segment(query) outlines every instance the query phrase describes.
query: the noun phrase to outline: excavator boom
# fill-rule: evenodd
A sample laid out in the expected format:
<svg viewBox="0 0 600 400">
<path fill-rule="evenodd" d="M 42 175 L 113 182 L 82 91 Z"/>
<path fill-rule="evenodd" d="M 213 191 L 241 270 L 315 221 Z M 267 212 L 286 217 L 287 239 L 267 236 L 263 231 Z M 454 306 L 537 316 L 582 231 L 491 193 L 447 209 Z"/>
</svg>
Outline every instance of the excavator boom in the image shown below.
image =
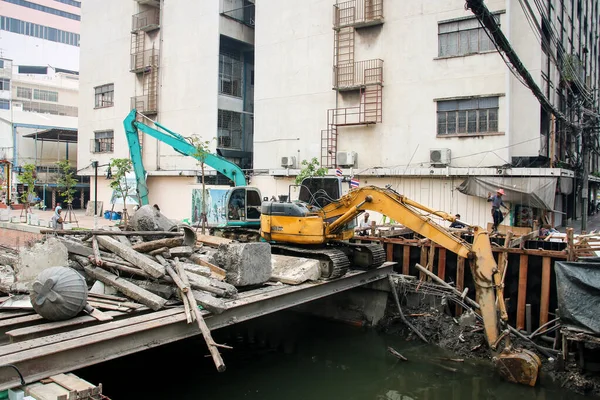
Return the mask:
<svg viewBox="0 0 600 400">
<path fill-rule="evenodd" d="M 138 130 L 155 138 L 160 141 L 169 145 L 181 154 L 197 158 L 197 151 L 195 147 L 182 136 L 155 122 L 153 123 L 162 130 L 159 130 L 136 120 L 137 110 L 132 110 L 127 116 L 123 122 L 138 188 L 138 190 L 142 205 L 148 204 L 148 190 L 145 177 L 146 172 L 143 166 L 141 148 L 138 134 Z M 205 164 L 213 168 L 233 181 L 236 186 L 246 186 L 247 182 L 243 172 L 237 165 L 215 154 L 207 153 L 203 155 Z"/>
</svg>

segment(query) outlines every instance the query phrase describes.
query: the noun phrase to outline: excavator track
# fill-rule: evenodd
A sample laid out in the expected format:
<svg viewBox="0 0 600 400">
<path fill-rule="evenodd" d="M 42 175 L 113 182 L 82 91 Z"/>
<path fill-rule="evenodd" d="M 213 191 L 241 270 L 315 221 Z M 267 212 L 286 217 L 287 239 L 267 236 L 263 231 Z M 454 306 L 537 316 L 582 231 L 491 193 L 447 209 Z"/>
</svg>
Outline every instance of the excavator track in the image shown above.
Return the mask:
<svg viewBox="0 0 600 400">
<path fill-rule="evenodd" d="M 278 254 L 316 259 L 320 261 L 321 265 L 321 279 L 326 280 L 332 280 L 344 276 L 347 272 L 350 266 L 350 261 L 343 250 L 332 248 L 325 248 L 319 249 L 303 248 L 291 246 L 287 246 L 278 244 L 272 244 L 271 247 L 273 253 Z"/>
<path fill-rule="evenodd" d="M 365 244 L 342 242 L 336 242 L 333 244 L 347 249 L 347 253 L 353 267 L 360 269 L 370 269 L 377 268 L 383 264 L 386 260 L 386 253 L 383 247 L 378 244 Z"/>
</svg>

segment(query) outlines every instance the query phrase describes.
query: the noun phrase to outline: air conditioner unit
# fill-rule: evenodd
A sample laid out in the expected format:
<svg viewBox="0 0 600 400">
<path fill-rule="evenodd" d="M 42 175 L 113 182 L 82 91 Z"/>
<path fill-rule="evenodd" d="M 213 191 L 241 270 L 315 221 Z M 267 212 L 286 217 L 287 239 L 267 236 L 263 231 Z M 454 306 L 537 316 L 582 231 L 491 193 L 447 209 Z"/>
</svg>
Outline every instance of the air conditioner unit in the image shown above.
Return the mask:
<svg viewBox="0 0 600 400">
<path fill-rule="evenodd" d="M 430 149 L 430 164 L 437 166 L 445 166 L 451 163 L 451 151 L 447 148 L 442 149 Z"/>
<path fill-rule="evenodd" d="M 338 152 L 336 156 L 337 160 L 337 165 L 343 167 L 354 167 L 356 163 L 357 159 L 357 153 L 352 151 L 344 151 L 342 152 Z"/>
<path fill-rule="evenodd" d="M 281 157 L 281 166 L 287 168 L 294 168 L 296 163 L 296 158 L 293 156 L 283 156 L 285 157 Z"/>
</svg>

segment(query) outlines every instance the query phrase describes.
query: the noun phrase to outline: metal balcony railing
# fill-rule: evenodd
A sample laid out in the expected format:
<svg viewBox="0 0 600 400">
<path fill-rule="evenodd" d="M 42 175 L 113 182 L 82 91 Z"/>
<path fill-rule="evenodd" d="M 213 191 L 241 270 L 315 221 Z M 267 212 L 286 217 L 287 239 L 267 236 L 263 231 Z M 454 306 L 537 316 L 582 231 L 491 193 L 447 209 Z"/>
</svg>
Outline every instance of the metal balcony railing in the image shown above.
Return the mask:
<svg viewBox="0 0 600 400">
<path fill-rule="evenodd" d="M 157 100 L 157 96 L 142 95 L 136 96 L 131 98 L 131 109 L 135 109 L 139 112 L 146 115 L 152 114 L 156 114 L 158 111 Z"/>
<path fill-rule="evenodd" d="M 156 8 L 152 8 L 145 11 L 136 14 L 132 16 L 132 32 L 143 31 L 148 32 L 160 28 L 160 9 Z"/>
<path fill-rule="evenodd" d="M 247 26 L 254 28 L 255 24 L 255 4 L 250 4 L 243 7 L 238 8 L 230 10 L 224 11 L 220 14 L 222 15 L 235 20 Z"/>
<path fill-rule="evenodd" d="M 131 54 L 131 63 L 130 72 L 142 72 L 147 70 L 153 67 L 158 67 L 159 61 L 159 54 L 158 50 L 153 48 L 153 49 L 146 50 Z"/>
<path fill-rule="evenodd" d="M 349 1 L 341 2 L 334 5 L 333 24 L 336 29 L 339 28 L 351 26 L 358 27 L 375 25 L 383 23 L 383 0 L 351 0 Z"/>
<path fill-rule="evenodd" d="M 339 90 L 344 90 L 355 89 L 363 87 L 367 85 L 379 84 L 383 84 L 383 60 L 379 59 L 373 59 L 349 63 L 344 63 L 334 66 L 334 72 L 333 77 L 334 87 Z"/>
</svg>

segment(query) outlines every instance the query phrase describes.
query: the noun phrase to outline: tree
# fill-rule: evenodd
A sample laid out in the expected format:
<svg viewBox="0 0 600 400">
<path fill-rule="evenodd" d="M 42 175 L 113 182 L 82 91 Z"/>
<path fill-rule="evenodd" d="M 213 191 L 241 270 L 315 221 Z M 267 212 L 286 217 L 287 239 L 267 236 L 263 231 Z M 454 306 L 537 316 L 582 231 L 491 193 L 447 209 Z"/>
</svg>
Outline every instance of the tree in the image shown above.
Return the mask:
<svg viewBox="0 0 600 400">
<path fill-rule="evenodd" d="M 295 182 L 297 185 L 301 184 L 304 179 L 307 178 L 317 176 L 324 176 L 328 172 L 328 168 L 320 167 L 320 164 L 317 158 L 313 157 L 310 162 L 306 160 L 301 161 L 302 168 L 300 172 L 296 177 Z"/>
<path fill-rule="evenodd" d="M 66 213 L 64 219 L 68 218 L 69 223 L 71 223 L 73 215 L 72 210 L 72 203 L 74 199 L 74 195 L 76 191 L 75 187 L 78 181 L 73 177 L 74 173 L 72 169 L 68 160 L 63 160 L 56 163 L 59 168 L 61 175 L 58 180 L 57 184 L 59 188 L 59 194 L 64 197 L 65 201 L 68 205 Z"/>
<path fill-rule="evenodd" d="M 190 139 L 192 144 L 196 150 L 192 156 L 197 159 L 199 164 L 201 168 L 202 196 L 201 228 L 201 232 L 204 236 L 206 225 L 206 203 L 205 180 L 205 170 L 204 170 L 206 158 L 210 153 L 210 144 L 213 140 L 203 140 L 199 136 L 194 136 Z"/>
<path fill-rule="evenodd" d="M 27 190 L 22 193 L 21 198 L 22 203 L 26 205 L 26 209 L 29 210 L 29 201 L 35 190 L 36 170 L 36 166 L 33 164 L 25 164 L 23 167 L 23 171 L 19 178 L 19 179 L 22 184 L 27 186 Z"/>
<path fill-rule="evenodd" d="M 126 177 L 127 174 L 132 171 L 132 163 L 130 159 L 124 158 L 120 158 L 116 159 L 112 159 L 110 163 L 110 168 L 114 170 L 113 175 L 113 179 L 110 186 L 116 193 L 123 201 L 123 224 L 126 225 L 127 221 L 126 200 L 131 188 L 128 184 Z"/>
<path fill-rule="evenodd" d="M 58 180 L 57 184 L 60 189 L 59 194 L 64 197 L 66 203 L 70 205 L 74 199 L 74 195 L 76 192 L 75 187 L 78 181 L 73 177 L 74 173 L 72 169 L 68 160 L 63 160 L 56 163 L 61 173 L 61 175 Z"/>
</svg>

